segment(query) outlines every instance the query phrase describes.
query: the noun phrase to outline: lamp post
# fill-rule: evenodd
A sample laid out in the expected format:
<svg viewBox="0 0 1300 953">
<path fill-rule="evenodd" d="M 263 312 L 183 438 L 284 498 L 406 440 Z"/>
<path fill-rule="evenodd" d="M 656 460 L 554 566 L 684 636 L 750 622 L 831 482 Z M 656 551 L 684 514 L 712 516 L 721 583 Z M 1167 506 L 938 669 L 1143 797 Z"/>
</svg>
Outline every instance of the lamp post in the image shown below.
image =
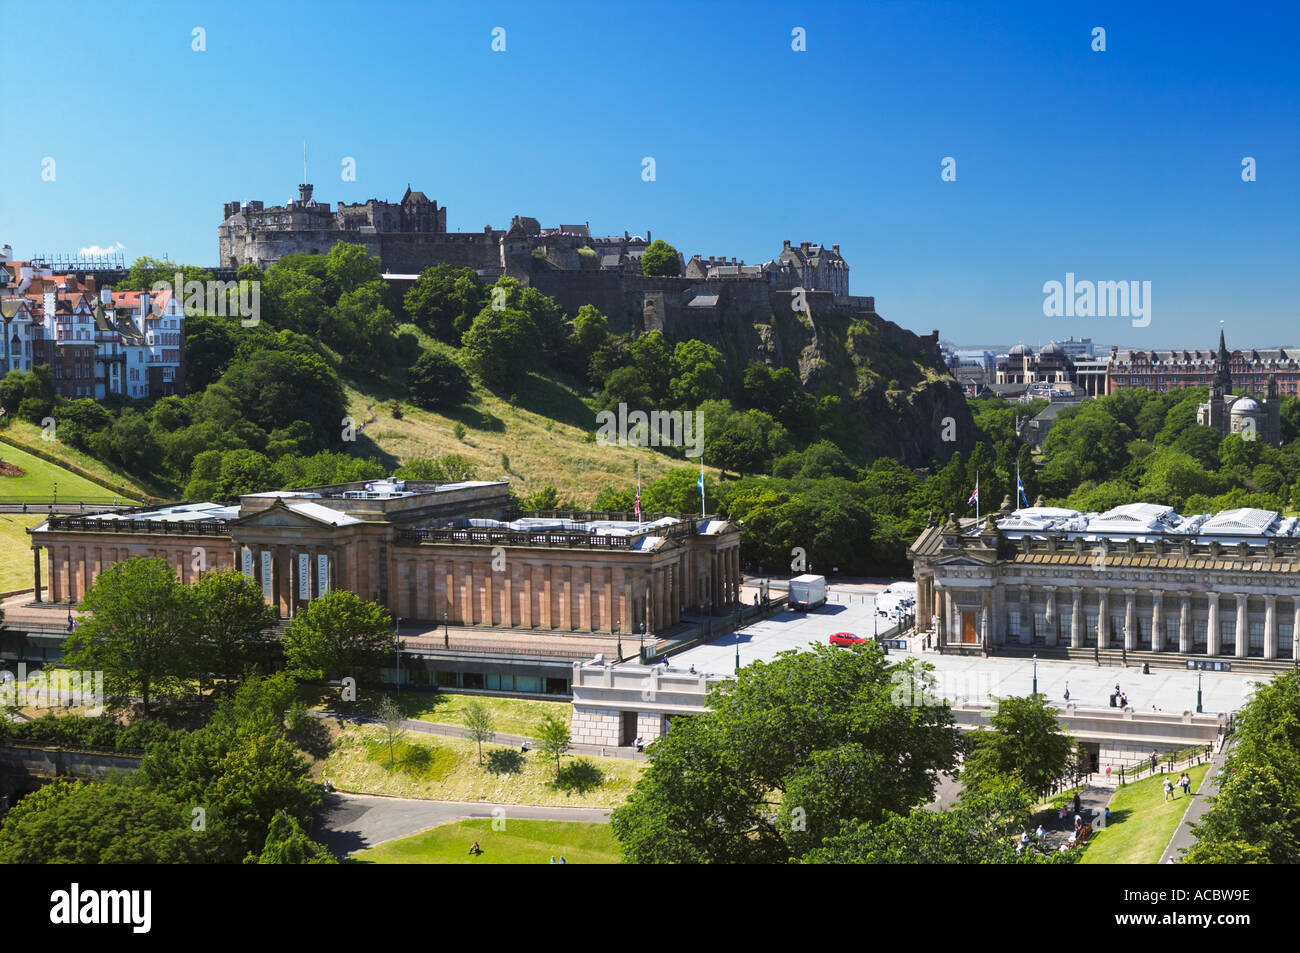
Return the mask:
<svg viewBox="0 0 1300 953">
<path fill-rule="evenodd" d="M 395 661 L 396 675 L 397 694 L 400 698 L 400 652 L 401 648 L 400 633 L 401 617 L 397 617 L 394 632 Z"/>
<path fill-rule="evenodd" d="M 449 650 L 449 619 L 448 612 L 444 610 L 444 648 Z"/>
<path fill-rule="evenodd" d="M 738 677 L 740 666 L 739 646 L 740 642 L 739 631 L 734 632 L 736 637 L 735 658 L 735 673 Z"/>
<path fill-rule="evenodd" d="M 1122 658 L 1122 666 L 1126 668 L 1127 666 L 1127 643 L 1129 639 L 1130 628 L 1126 622 L 1124 629 L 1124 640 L 1121 646 Z"/>
<path fill-rule="evenodd" d="M 1033 656 L 1033 686 L 1032 693 L 1035 697 L 1038 693 L 1037 676 L 1036 672 L 1037 658 L 1036 653 Z"/>
<path fill-rule="evenodd" d="M 614 630 L 617 640 L 617 653 L 618 661 L 622 662 L 622 654 L 620 624 L 620 620 L 614 620 Z"/>
<path fill-rule="evenodd" d="M 638 661 L 644 665 L 645 660 L 644 645 L 645 626 L 644 622 L 639 624 L 639 637 L 640 641 Z"/>
<path fill-rule="evenodd" d="M 1197 713 L 1203 713 L 1202 696 L 1202 687 L 1201 683 L 1203 672 L 1202 670 L 1198 668 L 1197 706 L 1196 709 Z"/>
</svg>

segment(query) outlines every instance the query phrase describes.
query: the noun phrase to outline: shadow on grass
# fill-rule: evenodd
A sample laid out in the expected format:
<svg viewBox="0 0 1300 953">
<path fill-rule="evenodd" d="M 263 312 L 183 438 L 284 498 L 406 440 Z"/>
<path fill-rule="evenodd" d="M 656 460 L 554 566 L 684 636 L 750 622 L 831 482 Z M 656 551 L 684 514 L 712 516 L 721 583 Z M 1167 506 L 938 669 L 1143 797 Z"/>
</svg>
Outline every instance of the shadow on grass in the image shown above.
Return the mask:
<svg viewBox="0 0 1300 953">
<path fill-rule="evenodd" d="M 287 733 L 290 739 L 302 750 L 316 759 L 325 759 L 329 754 L 331 745 L 329 729 L 322 720 L 305 715 L 299 719 L 295 719 Z"/>
<path fill-rule="evenodd" d="M 490 773 L 496 775 L 518 774 L 522 773 L 525 759 L 521 752 L 510 748 L 494 748 L 489 751 L 484 767 Z"/>
<path fill-rule="evenodd" d="M 440 411 L 449 419 L 457 421 L 465 425 L 468 429 L 486 432 L 504 432 L 506 428 L 505 422 L 489 412 L 474 406 L 464 405 L 460 405 L 450 408 L 444 408 Z"/>
<path fill-rule="evenodd" d="M 596 765 L 585 759 L 578 759 L 569 762 L 562 767 L 553 783 L 555 787 L 568 793 L 576 793 L 581 796 L 601 786 L 604 781 L 604 774 Z"/>
</svg>

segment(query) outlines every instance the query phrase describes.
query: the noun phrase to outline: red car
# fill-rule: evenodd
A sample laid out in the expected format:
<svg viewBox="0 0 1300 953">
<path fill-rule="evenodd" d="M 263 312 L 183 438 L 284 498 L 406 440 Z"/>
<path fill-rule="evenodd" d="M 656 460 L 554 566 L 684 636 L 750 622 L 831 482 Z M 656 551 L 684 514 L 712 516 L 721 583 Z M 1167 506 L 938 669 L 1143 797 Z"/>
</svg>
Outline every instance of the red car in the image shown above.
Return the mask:
<svg viewBox="0 0 1300 953">
<path fill-rule="evenodd" d="M 847 646 L 867 642 L 865 638 L 858 637 L 852 633 L 848 632 L 839 632 L 829 636 L 829 644 L 840 646 Z"/>
</svg>

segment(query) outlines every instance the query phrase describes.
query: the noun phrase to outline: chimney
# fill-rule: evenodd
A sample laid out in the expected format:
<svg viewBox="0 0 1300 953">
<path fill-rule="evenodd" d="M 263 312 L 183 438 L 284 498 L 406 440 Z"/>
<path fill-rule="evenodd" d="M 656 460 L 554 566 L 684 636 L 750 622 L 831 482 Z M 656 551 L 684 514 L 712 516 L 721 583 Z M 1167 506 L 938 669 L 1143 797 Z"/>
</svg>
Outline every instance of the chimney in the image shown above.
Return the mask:
<svg viewBox="0 0 1300 953">
<path fill-rule="evenodd" d="M 97 283 L 96 278 L 92 275 L 88 275 L 85 280 L 84 284 L 86 292 L 93 297 L 97 290 Z"/>
<path fill-rule="evenodd" d="M 651 233 L 649 229 L 647 229 L 647 233 L 646 238 L 647 243 L 652 243 L 652 237 Z"/>
<path fill-rule="evenodd" d="M 0 261 L 8 261 L 12 259 L 12 246 L 7 243 L 0 248 Z"/>
<path fill-rule="evenodd" d="M 806 251 L 810 248 L 810 241 L 801 241 L 800 246 L 801 250 Z"/>
<path fill-rule="evenodd" d="M 787 239 L 783 243 L 783 249 L 789 249 L 791 246 L 791 241 Z"/>
<path fill-rule="evenodd" d="M 837 244 L 832 244 L 832 251 L 838 255 L 840 251 L 840 246 Z"/>
</svg>

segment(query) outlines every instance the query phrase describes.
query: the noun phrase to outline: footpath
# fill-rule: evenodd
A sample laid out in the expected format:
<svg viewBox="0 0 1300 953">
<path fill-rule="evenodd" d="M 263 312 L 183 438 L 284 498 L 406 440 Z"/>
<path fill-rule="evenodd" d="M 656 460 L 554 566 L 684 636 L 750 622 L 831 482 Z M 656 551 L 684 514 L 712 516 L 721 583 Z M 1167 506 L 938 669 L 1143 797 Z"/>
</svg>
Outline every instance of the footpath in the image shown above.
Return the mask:
<svg viewBox="0 0 1300 953">
<path fill-rule="evenodd" d="M 1182 820 L 1161 857 L 1160 864 L 1181 862 L 1181 854 L 1195 844 L 1194 826 L 1200 823 L 1211 806 L 1212 799 L 1217 795 L 1220 784 L 1220 778 L 1226 758 L 1231 749 L 1231 744 L 1214 755 L 1200 788 L 1192 797 Z"/>
</svg>

